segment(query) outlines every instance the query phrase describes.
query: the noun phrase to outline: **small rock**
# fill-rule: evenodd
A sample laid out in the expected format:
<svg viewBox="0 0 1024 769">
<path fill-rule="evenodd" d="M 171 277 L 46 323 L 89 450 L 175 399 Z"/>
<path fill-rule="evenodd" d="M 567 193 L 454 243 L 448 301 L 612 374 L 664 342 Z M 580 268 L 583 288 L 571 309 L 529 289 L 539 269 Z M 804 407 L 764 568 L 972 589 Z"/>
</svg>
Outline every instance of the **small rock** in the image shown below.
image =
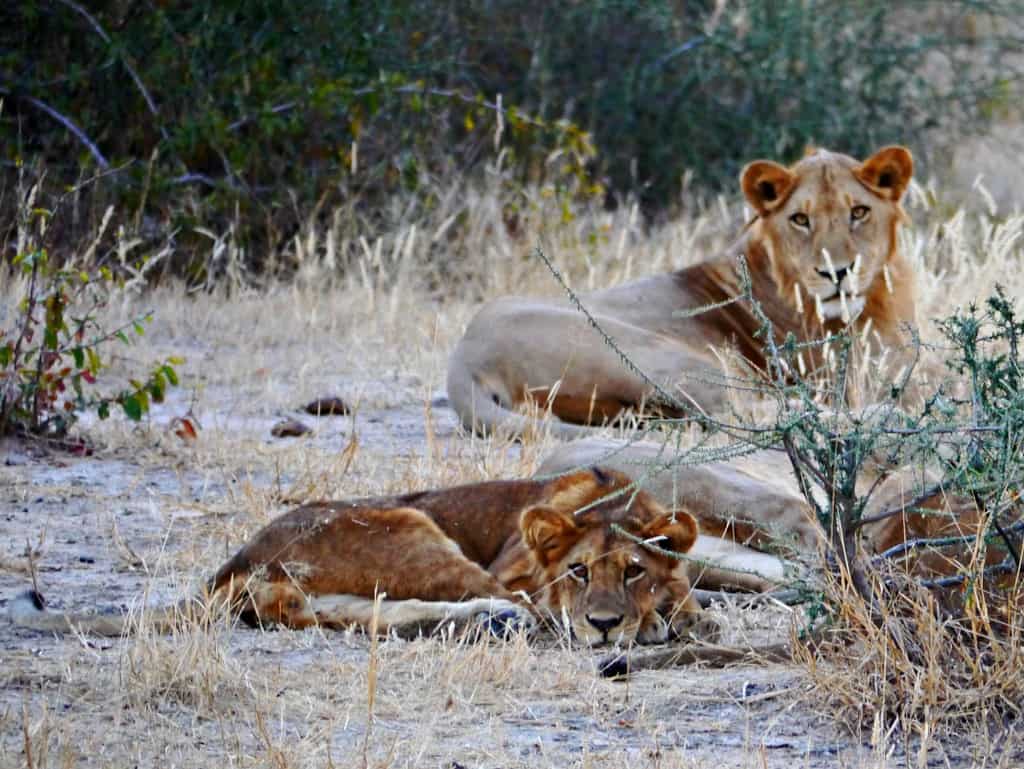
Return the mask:
<svg viewBox="0 0 1024 769">
<path fill-rule="evenodd" d="M 271 429 L 271 434 L 275 437 L 297 437 L 311 432 L 311 428 L 298 420 L 292 419 L 285 419 L 275 424 Z"/>
<path fill-rule="evenodd" d="M 351 410 L 348 404 L 340 398 L 335 396 L 327 396 L 329 397 L 318 398 L 305 405 L 302 409 L 307 413 L 316 416 L 337 416 L 350 414 Z"/>
</svg>

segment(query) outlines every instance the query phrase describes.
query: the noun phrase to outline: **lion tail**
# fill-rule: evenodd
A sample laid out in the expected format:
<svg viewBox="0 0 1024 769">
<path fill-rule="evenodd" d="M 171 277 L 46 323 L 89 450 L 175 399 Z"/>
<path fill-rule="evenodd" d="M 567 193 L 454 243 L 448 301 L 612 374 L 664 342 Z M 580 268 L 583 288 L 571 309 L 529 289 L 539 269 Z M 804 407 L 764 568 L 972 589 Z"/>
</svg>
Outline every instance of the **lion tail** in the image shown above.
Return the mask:
<svg viewBox="0 0 1024 769">
<path fill-rule="evenodd" d="M 132 633 L 137 629 L 138 618 L 127 613 L 113 614 L 74 614 L 50 610 L 43 596 L 37 590 L 27 590 L 15 597 L 8 605 L 8 616 L 13 625 L 37 631 L 61 634 L 74 634 L 83 633 L 107 637 L 118 637 Z M 145 610 L 145 623 L 157 633 L 169 633 L 198 608 L 196 600 L 187 600 L 176 604 Z"/>
</svg>

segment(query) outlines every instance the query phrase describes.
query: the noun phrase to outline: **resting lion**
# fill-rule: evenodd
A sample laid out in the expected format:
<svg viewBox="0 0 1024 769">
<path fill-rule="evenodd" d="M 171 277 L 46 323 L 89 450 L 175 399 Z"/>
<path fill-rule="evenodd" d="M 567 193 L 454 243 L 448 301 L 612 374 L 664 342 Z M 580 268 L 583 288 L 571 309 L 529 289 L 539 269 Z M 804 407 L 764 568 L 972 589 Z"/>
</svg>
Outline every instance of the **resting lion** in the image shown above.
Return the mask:
<svg viewBox="0 0 1024 769">
<path fill-rule="evenodd" d="M 648 644 L 686 635 L 713 638 L 717 629 L 692 596 L 685 563 L 632 540 L 613 526 L 666 550 L 685 554 L 697 539 L 697 522 L 686 512 L 669 513 L 645 493 L 628 494 L 629 480 L 621 473 L 593 468 L 546 481 L 494 481 L 386 498 L 306 504 L 269 523 L 223 565 L 207 586 L 213 600 L 224 602 L 247 623 L 281 625 L 292 628 L 362 626 L 379 628 L 407 632 L 427 631 L 445 621 L 472 622 L 481 614 L 524 625 L 533 624 L 530 606 L 559 625 L 567 620 L 575 637 L 589 644 L 635 641 Z M 9 611 L 15 624 L 45 631 L 68 632 L 74 628 L 105 635 L 121 635 L 127 624 L 120 616 L 68 616 L 45 610 L 38 594 L 26 593 L 13 602 Z M 152 612 L 155 626 L 166 629 L 194 603 Z M 375 608 L 375 594 L 387 596 Z"/>
<path fill-rule="evenodd" d="M 745 255 L 754 294 L 781 339 L 790 331 L 805 339 L 839 329 L 851 320 L 858 330 L 870 323 L 884 347 L 897 343 L 900 323 L 913 320 L 914 304 L 910 267 L 898 250 L 897 229 L 906 218 L 900 203 L 914 170 L 910 151 L 891 145 L 862 162 L 819 148 L 789 168 L 764 160 L 752 162 L 741 173 L 741 188 L 756 216 L 725 256 L 674 272 L 652 276 L 581 296 L 582 302 L 600 326 L 643 373 L 674 394 L 678 402 L 714 411 L 725 404 L 725 388 L 716 381 L 717 360 L 708 347 L 733 346 L 754 366 L 764 371 L 763 341 L 753 337 L 760 324 L 743 301 L 695 315 L 679 316 L 683 312 L 726 301 L 741 293 L 738 255 Z M 475 316 L 450 358 L 447 387 L 451 403 L 468 429 L 520 432 L 534 424 L 521 410 L 532 402 L 552 412 L 552 431 L 564 438 L 588 433 L 586 426 L 610 421 L 653 400 L 650 385 L 623 365 L 619 357 L 589 325 L 588 319 L 566 302 L 549 299 L 507 297 L 490 302 Z M 680 408 L 659 402 L 660 414 L 678 417 Z"/>
<path fill-rule="evenodd" d="M 697 464 L 677 463 L 674 442 L 626 441 L 592 436 L 557 446 L 543 461 L 537 475 L 541 478 L 571 471 L 582 464 L 599 463 L 634 478 L 650 496 L 666 507 L 686 509 L 697 520 L 701 535 L 688 552 L 688 556 L 713 563 L 717 567 L 710 585 L 762 589 L 784 582 L 783 562 L 774 554 L 782 550 L 815 552 L 828 538 L 799 489 L 786 453 L 767 449 L 726 461 Z M 920 498 L 922 488 L 935 484 L 939 477 L 919 468 L 878 468 L 864 474 L 862 493 L 877 480 L 878 484 L 864 513 L 865 519 L 880 518 L 863 526 L 862 542 L 869 553 L 884 553 L 909 541 L 978 534 L 988 523 L 972 500 L 939 490 Z M 910 573 L 926 577 L 957 575 L 972 558 L 972 543 L 958 547 L 908 550 L 902 562 Z M 1003 555 L 996 543 L 986 549 L 986 565 L 995 565 Z M 901 513 L 881 518 L 880 513 L 895 510 Z M 765 581 L 759 585 L 754 575 L 760 575 Z M 730 581 L 729 571 L 739 569 Z"/>
</svg>

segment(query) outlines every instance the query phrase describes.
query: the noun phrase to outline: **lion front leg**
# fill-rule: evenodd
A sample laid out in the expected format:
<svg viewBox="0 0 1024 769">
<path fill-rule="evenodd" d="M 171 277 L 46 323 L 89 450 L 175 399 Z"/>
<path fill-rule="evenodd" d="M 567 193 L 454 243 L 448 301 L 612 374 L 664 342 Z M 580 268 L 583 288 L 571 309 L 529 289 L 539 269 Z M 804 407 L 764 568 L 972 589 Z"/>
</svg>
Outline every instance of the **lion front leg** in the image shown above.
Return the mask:
<svg viewBox="0 0 1024 769">
<path fill-rule="evenodd" d="M 536 623 L 529 610 L 507 599 L 486 597 L 457 601 L 435 601 L 416 599 L 390 600 L 383 596 L 379 599 L 347 594 L 308 595 L 292 583 L 277 582 L 250 585 L 247 590 L 248 605 L 242 613 L 244 619 L 255 625 L 278 625 L 294 629 L 317 627 L 343 629 L 354 626 L 383 633 L 394 632 L 403 637 L 426 635 L 453 624 L 459 630 L 478 624 L 495 635 L 503 636 L 520 629 L 531 630 Z"/>
<path fill-rule="evenodd" d="M 468 629 L 478 625 L 483 629 L 501 637 L 521 629 L 528 631 L 533 629 L 535 621 L 529 610 L 509 600 L 498 598 L 476 598 L 463 601 L 426 601 L 418 599 L 396 600 L 377 600 L 348 595 L 327 595 L 310 598 L 309 604 L 319 624 L 329 627 L 346 627 L 354 624 L 368 629 L 375 627 L 381 632 L 394 632 L 403 637 L 427 635 L 453 624 L 457 630 Z"/>
<path fill-rule="evenodd" d="M 669 588 L 670 597 L 662 605 L 650 620 L 651 627 L 642 627 L 638 638 L 643 642 L 651 643 L 666 640 L 687 640 L 717 643 L 721 635 L 722 628 L 719 620 L 700 606 L 688 583 L 683 581 L 675 581 Z M 648 641 L 644 635 L 653 635 L 659 632 L 654 622 L 660 622 L 662 638 Z"/>
</svg>

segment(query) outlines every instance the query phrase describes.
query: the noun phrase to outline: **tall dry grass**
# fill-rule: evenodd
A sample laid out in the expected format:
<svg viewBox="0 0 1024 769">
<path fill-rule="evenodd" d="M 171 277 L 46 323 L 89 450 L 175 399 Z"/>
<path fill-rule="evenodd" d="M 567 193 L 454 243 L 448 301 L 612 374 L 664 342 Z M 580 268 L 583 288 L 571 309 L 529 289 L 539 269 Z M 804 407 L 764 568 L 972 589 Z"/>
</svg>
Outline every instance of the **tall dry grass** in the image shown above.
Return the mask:
<svg viewBox="0 0 1024 769">
<path fill-rule="evenodd" d="M 83 420 L 97 453 L 79 466 L 105 476 L 103 485 L 77 485 L 43 467 L 8 473 L 12 496 L 28 504 L 40 494 L 73 500 L 87 515 L 67 521 L 49 514 L 42 562 L 66 571 L 41 573 L 67 607 L 104 603 L 104 581 L 54 544 L 82 527 L 106 536 L 113 521 L 144 566 L 116 572 L 114 579 L 149 591 L 151 604 L 189 595 L 231 550 L 294 500 L 384 493 L 534 472 L 551 441 L 542 435 L 511 443 L 463 435 L 443 398 L 447 354 L 482 300 L 509 293 L 557 295 L 560 290 L 531 251 L 540 244 L 575 288 L 582 291 L 703 260 L 723 249 L 743 224 L 746 213 L 734 199 L 687 199 L 679 216 L 654 225 L 643 221 L 634 207 L 560 209 L 544 190 L 518 190 L 514 226 L 508 217 L 509 189 L 496 174 L 490 187 L 455 185 L 442 191 L 439 208 L 402 219 L 391 232 L 370 241 L 344 210 L 327 227 L 313 222 L 297 234 L 279 269 L 289 280 L 246 274 L 244 250 L 229 231 L 209 234 L 209 258 L 225 277 L 215 286 L 132 284 L 108 310 L 111 325 L 148 307 L 156 312 L 145 347 L 119 349 L 104 376 L 114 382 L 164 354 L 184 354 L 183 386 L 142 425 Z M 994 706 L 968 642 L 952 649 L 923 616 L 909 616 L 924 654 L 898 686 L 887 671 L 909 663 L 864 630 L 844 653 L 806 659 L 803 673 L 724 672 L 661 671 L 619 687 L 595 677 L 596 658 L 571 646 L 472 644 L 463 639 L 382 640 L 372 652 L 359 634 L 237 632 L 228 622 L 197 622 L 168 637 L 153 632 L 142 613 L 131 638 L 100 649 L 79 641 L 0 636 L 10 647 L 0 701 L 3 765 L 66 766 L 109 759 L 111 764 L 170 762 L 183 766 L 467 766 L 760 766 L 778 763 L 763 746 L 774 723 L 785 722 L 816 746 L 836 744 L 833 725 L 809 717 L 824 703 L 840 724 L 853 714 L 876 727 L 870 750 L 844 741 L 851 766 L 882 766 L 911 749 L 930 759 L 950 749 L 946 703 L 962 702 L 969 717 Z M 945 210 L 941 187 L 917 186 L 907 203 L 916 225 L 902 235 L 902 247 L 918 268 L 919 322 L 925 342 L 937 338 L 930 321 L 1005 284 L 1010 296 L 1024 296 L 1024 273 L 1019 268 L 1024 217 Z M 305 439 L 272 441 L 268 428 L 307 400 L 330 392 L 353 404 L 353 415 L 316 421 Z M 724 608 L 728 641 L 770 631 L 784 637 L 798 613 L 780 606 L 754 611 Z M 978 727 L 970 744 L 997 766 L 1008 746 Z M 748 680 L 763 680 L 785 692 L 733 708 Z M 1021 664 L 1012 644 L 1000 664 L 1008 700 L 1019 695 L 1011 671 Z M 199 440 L 183 441 L 173 433 L 172 419 L 188 413 L 200 424 Z M 25 287 L 0 272 L 0 295 L 9 313 Z M 5 596 L 23 585 L 24 573 L 1 571 Z M 16 536 L 40 533 L 36 522 L 18 517 Z M 138 528 L 117 511 L 140 506 Z M 723 737 L 718 745 L 699 736 L 701 728 Z M 118 250 L 91 258 L 119 263 Z M 928 364 L 941 369 L 940 351 L 931 350 Z"/>
</svg>

